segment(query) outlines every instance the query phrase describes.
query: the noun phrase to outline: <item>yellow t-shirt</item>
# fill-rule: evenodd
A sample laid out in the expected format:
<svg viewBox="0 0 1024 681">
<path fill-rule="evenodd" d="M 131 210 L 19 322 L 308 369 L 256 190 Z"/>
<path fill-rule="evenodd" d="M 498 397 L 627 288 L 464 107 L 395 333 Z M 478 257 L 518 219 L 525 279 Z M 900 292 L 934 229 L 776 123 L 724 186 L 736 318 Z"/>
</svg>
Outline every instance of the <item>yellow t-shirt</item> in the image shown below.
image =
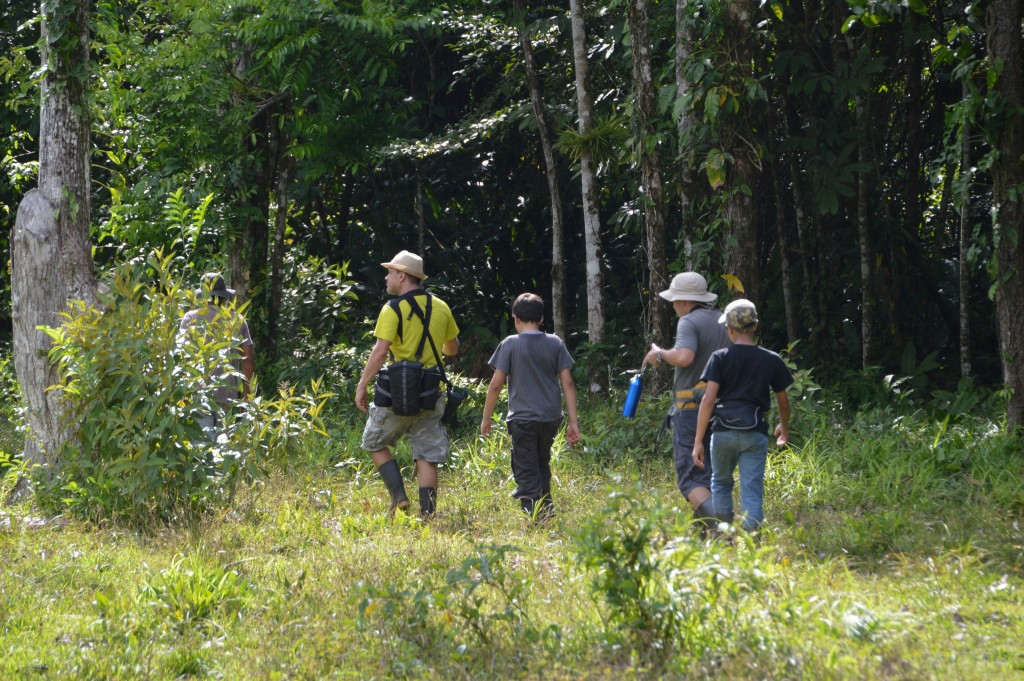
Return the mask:
<svg viewBox="0 0 1024 681">
<path fill-rule="evenodd" d="M 426 368 L 437 365 L 429 340 L 425 343 L 422 356 L 417 360 L 415 356 L 423 333 L 423 325 L 419 316 L 413 312 L 410 303 L 406 300 L 399 300 L 399 307 L 402 313 L 402 338 L 398 339 L 398 316 L 390 305 L 385 305 L 379 315 L 374 331 L 374 337 L 391 342 L 390 350 L 394 355 L 395 361 L 412 360 L 421 361 Z M 447 304 L 435 296 L 431 296 L 432 306 L 430 321 L 430 334 L 434 341 L 438 354 L 442 353 L 443 343 L 458 337 L 459 329 Z M 422 312 L 426 315 L 426 294 L 414 296 Z"/>
</svg>

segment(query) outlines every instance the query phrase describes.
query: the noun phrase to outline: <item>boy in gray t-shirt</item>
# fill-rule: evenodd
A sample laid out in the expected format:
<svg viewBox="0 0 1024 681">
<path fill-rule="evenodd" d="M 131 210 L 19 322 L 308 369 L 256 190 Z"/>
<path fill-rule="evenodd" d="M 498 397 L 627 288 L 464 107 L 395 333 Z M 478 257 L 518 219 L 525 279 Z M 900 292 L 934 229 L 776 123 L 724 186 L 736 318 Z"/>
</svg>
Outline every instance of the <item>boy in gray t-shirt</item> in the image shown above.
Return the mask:
<svg viewBox="0 0 1024 681">
<path fill-rule="evenodd" d="M 540 296 L 527 293 L 518 296 L 511 308 L 517 335 L 508 336 L 499 345 L 488 362 L 495 371 L 487 392 L 480 428 L 483 437 L 491 436 L 492 416 L 500 394 L 507 380 L 509 387 L 507 426 L 512 440 L 511 464 L 517 488 L 513 496 L 519 499 L 523 510 L 533 518 L 549 516 L 553 511 L 551 492 L 550 449 L 563 420 L 562 397 L 564 392 L 568 420 L 566 438 L 570 446 L 579 440 L 576 393 L 570 369 L 573 361 L 562 340 L 557 336 L 542 332 L 544 302 Z"/>
</svg>

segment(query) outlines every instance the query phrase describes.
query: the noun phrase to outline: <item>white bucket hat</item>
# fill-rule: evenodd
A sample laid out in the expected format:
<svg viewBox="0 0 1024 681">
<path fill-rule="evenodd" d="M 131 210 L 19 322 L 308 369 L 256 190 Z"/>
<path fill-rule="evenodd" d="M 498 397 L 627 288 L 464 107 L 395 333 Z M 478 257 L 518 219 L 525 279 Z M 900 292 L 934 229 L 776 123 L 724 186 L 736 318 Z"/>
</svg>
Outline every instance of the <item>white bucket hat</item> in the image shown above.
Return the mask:
<svg viewBox="0 0 1024 681">
<path fill-rule="evenodd" d="M 718 296 L 708 291 L 707 282 L 703 276 L 695 272 L 685 272 L 675 276 L 667 290 L 659 292 L 659 296 L 668 301 L 677 301 L 687 300 L 707 303 L 715 301 Z"/>
<path fill-rule="evenodd" d="M 394 256 L 390 262 L 381 263 L 383 267 L 398 270 L 404 272 L 421 280 L 428 279 L 424 272 L 423 260 L 420 256 L 405 250 Z"/>
</svg>

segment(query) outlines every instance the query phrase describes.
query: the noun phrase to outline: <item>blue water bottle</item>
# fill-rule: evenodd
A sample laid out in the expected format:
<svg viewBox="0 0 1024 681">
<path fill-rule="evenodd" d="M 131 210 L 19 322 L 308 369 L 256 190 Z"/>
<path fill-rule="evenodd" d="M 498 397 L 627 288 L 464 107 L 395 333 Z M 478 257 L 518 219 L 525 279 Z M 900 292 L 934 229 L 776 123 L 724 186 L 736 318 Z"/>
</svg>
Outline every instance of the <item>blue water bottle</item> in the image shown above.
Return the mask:
<svg viewBox="0 0 1024 681">
<path fill-rule="evenodd" d="M 643 370 L 631 379 L 628 390 L 622 414 L 626 418 L 635 418 L 638 405 L 643 389 L 643 378 L 642 376 Z"/>
</svg>

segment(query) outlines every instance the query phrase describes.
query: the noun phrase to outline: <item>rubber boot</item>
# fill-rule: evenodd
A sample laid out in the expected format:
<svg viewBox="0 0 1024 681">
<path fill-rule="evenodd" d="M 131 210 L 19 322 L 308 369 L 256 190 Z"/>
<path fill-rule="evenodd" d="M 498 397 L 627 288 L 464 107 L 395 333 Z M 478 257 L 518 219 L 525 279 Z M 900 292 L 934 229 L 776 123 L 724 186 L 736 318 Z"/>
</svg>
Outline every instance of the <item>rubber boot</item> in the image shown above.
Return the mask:
<svg viewBox="0 0 1024 681">
<path fill-rule="evenodd" d="M 436 511 L 436 504 L 437 492 L 436 488 L 424 487 L 419 488 L 420 514 L 420 518 L 428 518 L 433 516 Z"/>
<path fill-rule="evenodd" d="M 377 470 L 388 489 L 390 493 L 391 501 L 389 512 L 389 516 L 393 517 L 396 510 L 403 510 L 409 507 L 410 503 L 405 491 L 404 482 L 400 470 L 396 461 L 392 459 L 379 466 Z"/>
<path fill-rule="evenodd" d="M 548 491 L 541 499 L 538 503 L 540 504 L 541 508 L 538 519 L 547 520 L 555 516 L 555 511 L 552 499 Z"/>
<path fill-rule="evenodd" d="M 708 498 L 703 502 L 694 510 L 693 515 L 699 530 L 700 539 L 707 539 L 710 533 L 716 528 L 717 520 L 714 510 L 712 499 Z"/>
<path fill-rule="evenodd" d="M 526 498 L 520 498 L 519 500 L 524 513 L 532 520 L 536 517 L 537 509 L 537 500 Z"/>
</svg>

